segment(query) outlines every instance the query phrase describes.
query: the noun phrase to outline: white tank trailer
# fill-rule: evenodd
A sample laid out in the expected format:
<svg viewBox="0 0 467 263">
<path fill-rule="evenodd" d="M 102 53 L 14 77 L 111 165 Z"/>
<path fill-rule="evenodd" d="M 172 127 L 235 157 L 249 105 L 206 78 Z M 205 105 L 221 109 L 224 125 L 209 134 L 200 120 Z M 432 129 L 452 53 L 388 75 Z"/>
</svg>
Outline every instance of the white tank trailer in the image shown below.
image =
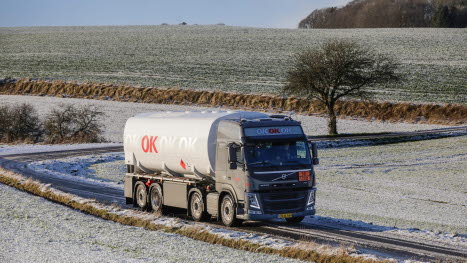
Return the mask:
<svg viewBox="0 0 467 263">
<path fill-rule="evenodd" d="M 145 210 L 163 211 L 164 207 L 175 207 L 187 209 L 188 214 L 198 221 L 214 217 L 222 221 L 226 226 L 233 226 L 244 220 L 265 220 L 275 218 L 284 218 L 290 223 L 298 223 L 307 215 L 314 215 L 315 190 L 315 178 L 313 166 L 318 164 L 316 145 L 309 144 L 300 124 L 287 116 L 241 111 L 204 111 L 200 112 L 156 112 L 139 114 L 127 120 L 124 132 L 124 147 L 127 170 L 124 181 L 124 190 L 127 203 Z"/>
</svg>

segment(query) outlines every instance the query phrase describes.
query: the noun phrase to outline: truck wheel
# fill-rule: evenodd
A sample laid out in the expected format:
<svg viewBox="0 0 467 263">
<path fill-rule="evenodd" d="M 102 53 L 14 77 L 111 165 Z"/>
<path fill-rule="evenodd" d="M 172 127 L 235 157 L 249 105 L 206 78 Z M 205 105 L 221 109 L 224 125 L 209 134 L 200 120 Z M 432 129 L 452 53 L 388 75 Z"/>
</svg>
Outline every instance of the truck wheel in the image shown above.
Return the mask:
<svg viewBox="0 0 467 263">
<path fill-rule="evenodd" d="M 147 207 L 148 202 L 147 201 L 148 199 L 147 188 L 145 184 L 142 182 L 140 181 L 136 183 L 135 190 L 135 197 L 137 206 L 141 208 L 143 210 L 145 210 Z"/>
<path fill-rule="evenodd" d="M 161 187 L 157 184 L 153 184 L 151 187 L 149 192 L 150 206 L 153 212 L 158 214 L 162 214 L 163 210 L 163 196 Z"/>
<path fill-rule="evenodd" d="M 287 223 L 292 224 L 299 224 L 304 218 L 304 216 L 300 216 L 298 217 L 286 218 Z"/>
<path fill-rule="evenodd" d="M 225 195 L 222 200 L 221 207 L 221 217 L 222 221 L 226 226 L 231 227 L 237 226 L 239 222 L 236 217 L 236 207 L 233 198 L 229 195 Z"/>
<path fill-rule="evenodd" d="M 190 201 L 190 211 L 192 216 L 195 221 L 202 221 L 206 220 L 206 214 L 204 210 L 204 202 L 202 196 L 197 192 L 196 192 L 192 194 Z"/>
</svg>

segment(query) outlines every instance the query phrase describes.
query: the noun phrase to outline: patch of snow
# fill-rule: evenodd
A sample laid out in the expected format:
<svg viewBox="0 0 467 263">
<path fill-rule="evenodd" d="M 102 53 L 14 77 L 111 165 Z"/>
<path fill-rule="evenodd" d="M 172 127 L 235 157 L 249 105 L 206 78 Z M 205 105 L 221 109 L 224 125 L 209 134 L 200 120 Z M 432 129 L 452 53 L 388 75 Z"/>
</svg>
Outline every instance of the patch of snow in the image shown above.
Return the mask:
<svg viewBox="0 0 467 263">
<path fill-rule="evenodd" d="M 302 224 L 306 225 L 330 227 L 344 230 L 364 232 L 374 235 L 396 237 L 406 239 L 410 239 L 427 242 L 433 244 L 438 245 L 442 244 L 457 247 L 462 247 L 463 249 L 467 249 L 467 235 L 459 235 L 450 233 L 436 232 L 426 230 L 422 230 L 414 228 L 401 229 L 396 227 L 391 227 L 373 224 L 357 220 L 340 219 L 315 215 L 305 218 Z"/>
<path fill-rule="evenodd" d="M 93 165 L 104 163 L 109 163 L 125 159 L 123 153 L 110 153 L 106 154 L 99 154 L 51 160 L 31 162 L 27 167 L 41 173 L 46 173 L 57 177 L 71 179 L 77 181 L 91 181 L 106 186 L 121 188 L 123 188 L 122 183 L 125 172 L 124 171 L 119 174 L 114 174 L 113 180 L 100 178 L 96 175 L 96 171 L 90 167 Z"/>
<path fill-rule="evenodd" d="M 110 147 L 117 146 L 122 146 L 122 143 L 90 143 L 86 144 L 56 144 L 52 145 L 46 144 L 17 144 L 13 145 L 9 144 L 0 144 L 0 156 L 29 153 L 48 152 L 68 150 L 74 150 L 92 148 Z"/>
</svg>

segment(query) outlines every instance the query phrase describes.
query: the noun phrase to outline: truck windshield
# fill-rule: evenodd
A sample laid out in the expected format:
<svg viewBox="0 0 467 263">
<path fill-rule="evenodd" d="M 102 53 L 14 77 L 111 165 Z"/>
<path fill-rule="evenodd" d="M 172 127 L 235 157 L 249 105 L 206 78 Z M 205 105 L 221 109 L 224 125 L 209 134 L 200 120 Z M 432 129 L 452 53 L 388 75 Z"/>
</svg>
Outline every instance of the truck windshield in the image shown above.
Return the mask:
<svg viewBox="0 0 467 263">
<path fill-rule="evenodd" d="M 262 167 L 285 166 L 297 166 L 310 165 L 311 161 L 306 140 L 299 140 L 297 141 L 259 141 L 247 143 L 244 150 L 247 163 L 249 167 Z"/>
</svg>

